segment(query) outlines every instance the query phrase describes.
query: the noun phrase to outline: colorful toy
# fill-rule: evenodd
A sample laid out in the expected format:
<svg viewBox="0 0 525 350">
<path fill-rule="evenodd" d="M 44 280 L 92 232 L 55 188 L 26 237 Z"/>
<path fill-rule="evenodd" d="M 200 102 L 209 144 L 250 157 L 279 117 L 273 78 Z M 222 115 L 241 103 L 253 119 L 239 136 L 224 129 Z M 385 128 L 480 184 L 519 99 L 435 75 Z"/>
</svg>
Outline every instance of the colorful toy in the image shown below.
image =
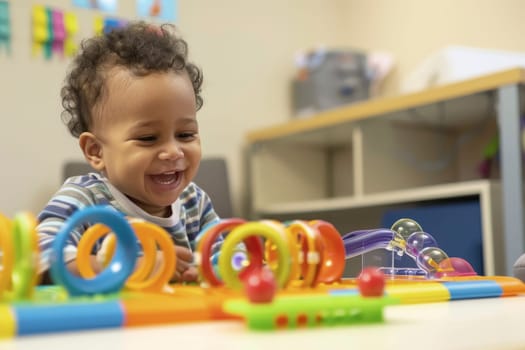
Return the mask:
<svg viewBox="0 0 525 350">
<path fill-rule="evenodd" d="M 274 298 L 277 291 L 277 284 L 275 280 L 274 275 L 266 266 L 261 268 L 251 270 L 249 274 L 246 274 L 243 279 L 244 291 L 251 303 L 271 303 Z"/>
<path fill-rule="evenodd" d="M 383 322 L 383 306 L 397 304 L 396 299 L 387 297 L 381 298 L 367 298 L 356 295 L 343 295 L 327 297 L 322 295 L 285 296 L 270 304 L 255 304 L 240 300 L 227 301 L 224 308 L 229 312 L 242 316 L 246 319 L 248 327 L 255 330 L 270 330 L 284 328 L 289 328 L 342 325 Z"/>
<path fill-rule="evenodd" d="M 176 258 L 172 241 L 162 228 L 158 226 L 140 219 L 134 218 L 129 218 L 128 221 L 132 228 L 140 243 L 144 253 L 144 259 L 135 271 L 127 278 L 125 286 L 129 289 L 158 292 L 163 290 L 164 286 L 166 286 L 174 272 L 176 267 Z M 109 229 L 103 225 L 97 224 L 89 228 L 85 232 L 77 248 L 77 265 L 80 273 L 83 278 L 95 278 L 95 273 L 92 269 L 89 258 L 93 246 L 100 238 L 109 233 Z M 115 237 L 111 235 L 108 239 L 108 256 L 113 258 L 115 249 Z M 159 267 L 154 271 L 156 253 L 158 248 L 162 253 L 163 258 Z M 112 263 L 107 259 L 103 262 L 106 267 Z"/>
<path fill-rule="evenodd" d="M 104 294 L 116 293 L 121 290 L 124 284 L 133 271 L 136 261 L 138 253 L 138 248 L 134 232 L 127 220 L 123 218 L 121 214 L 108 208 L 94 206 L 75 213 L 65 223 L 61 231 L 61 234 L 57 234 L 56 238 L 53 243 L 53 247 L 50 272 L 53 281 L 65 287 L 69 294 L 73 296 Z M 85 279 L 80 277 L 74 276 L 68 271 L 64 262 L 64 249 L 70 232 L 77 226 L 86 222 L 100 222 L 108 226 L 118 236 L 116 251 L 108 267 L 101 273 L 93 278 Z"/>
<path fill-rule="evenodd" d="M 390 229 L 381 229 L 356 231 L 345 234 L 342 238 L 345 246 L 345 255 L 347 259 L 376 249 L 384 249 L 389 250 L 400 255 L 406 254 L 416 261 L 417 268 L 397 268 L 393 266 L 383 268 L 384 271 L 393 276 L 407 275 L 418 276 L 423 276 L 427 278 L 433 278 L 459 276 L 472 276 L 477 274 L 469 263 L 460 258 L 449 258 L 447 254 L 439 248 L 436 241 L 433 236 L 428 233 L 424 232 L 420 225 L 412 219 L 404 218 L 395 222 Z"/>
<path fill-rule="evenodd" d="M 176 259 L 168 234 L 158 227 L 138 219 L 128 218 L 108 207 L 95 206 L 78 211 L 66 222 L 54 241 L 51 275 L 57 286 L 37 286 L 37 249 L 34 217 L 27 213 L 16 215 L 12 220 L 0 215 L 0 248 L 2 252 L 0 275 L 0 338 L 30 334 L 90 329 L 244 318 L 249 328 L 264 330 L 331 325 L 346 325 L 364 322 L 382 322 L 384 307 L 390 305 L 478 298 L 510 296 L 525 293 L 525 284 L 513 277 L 488 277 L 464 274 L 469 269 L 466 261 L 441 254 L 434 239 L 409 218 L 399 222 L 390 229 L 355 231 L 341 236 L 334 226 L 324 221 L 293 221 L 285 223 L 267 220 L 250 222 L 236 218 L 222 220 L 206 226 L 199 236 L 195 258 L 202 283 L 198 286 L 173 284 L 168 282 L 176 265 Z M 342 279 L 345 258 L 376 248 L 389 249 L 398 254 L 407 254 L 416 260 L 420 275 L 410 280 L 398 275 L 387 275 L 401 271 L 392 266 L 378 269 L 365 267 L 358 279 Z M 77 262 L 81 276 L 72 276 L 64 264 L 64 247 L 72 228 L 85 222 L 94 223 L 84 234 L 78 245 Z M 107 255 L 103 261 L 106 268 L 97 276 L 88 264 L 93 244 L 106 236 Z M 220 234 L 225 236 L 216 266 L 210 249 Z M 162 251 L 164 263 L 157 270 L 153 269 L 158 250 Z M 139 240 L 144 256 L 140 265 L 135 269 Z"/>
<path fill-rule="evenodd" d="M 361 295 L 369 297 L 379 297 L 383 295 L 384 291 L 385 281 L 385 277 L 383 273 L 379 269 L 371 267 L 365 267 L 361 272 L 358 277 L 357 281 L 359 290 Z"/>
</svg>

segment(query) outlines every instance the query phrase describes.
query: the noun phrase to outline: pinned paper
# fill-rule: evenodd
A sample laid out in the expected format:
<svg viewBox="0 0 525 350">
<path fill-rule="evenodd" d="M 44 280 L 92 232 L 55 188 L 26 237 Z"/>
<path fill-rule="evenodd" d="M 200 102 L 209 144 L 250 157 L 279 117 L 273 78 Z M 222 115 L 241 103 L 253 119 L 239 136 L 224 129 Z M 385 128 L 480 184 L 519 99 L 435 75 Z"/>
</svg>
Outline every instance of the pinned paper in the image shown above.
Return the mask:
<svg viewBox="0 0 525 350">
<path fill-rule="evenodd" d="M 66 33 L 64 21 L 64 15 L 62 11 L 55 10 L 51 10 L 51 21 L 53 37 L 52 46 L 51 48 L 53 53 L 64 55 L 64 44 L 66 36 Z"/>
<path fill-rule="evenodd" d="M 72 13 L 65 13 L 57 9 L 53 9 L 39 5 L 33 6 L 32 15 L 33 43 L 33 55 L 43 54 L 46 59 L 50 59 L 53 54 L 61 56 L 65 55 L 70 56 L 74 54 L 77 46 L 73 39 L 78 30 L 78 22 L 76 16 Z"/>
<path fill-rule="evenodd" d="M 107 33 L 113 29 L 122 27 L 126 25 L 128 21 L 121 19 L 104 17 L 100 16 L 96 16 L 94 20 L 94 31 L 96 35 L 101 35 Z"/>
<path fill-rule="evenodd" d="M 71 12 L 66 12 L 64 15 L 64 23 L 66 35 L 64 42 L 64 51 L 65 55 L 69 57 L 74 55 L 77 50 L 78 46 L 74 38 L 79 29 L 77 16 Z"/>
<path fill-rule="evenodd" d="M 0 51 L 3 47 L 9 55 L 11 51 L 11 33 L 10 24 L 9 7 L 9 3 L 5 1 L 0 1 Z"/>
<path fill-rule="evenodd" d="M 108 33 L 112 30 L 118 28 L 124 27 L 127 23 L 127 21 L 125 20 L 114 18 L 106 18 L 104 19 L 103 28 L 103 32 L 104 34 Z"/>
<path fill-rule="evenodd" d="M 176 21 L 177 17 L 177 0 L 137 0 L 137 12 L 139 17 L 148 17 L 158 19 L 165 22 L 172 22 Z"/>
<path fill-rule="evenodd" d="M 78 7 L 92 9 L 100 10 L 106 12 L 115 13 L 117 9 L 118 5 L 118 1 L 116 0 L 73 0 L 73 5 Z"/>
<path fill-rule="evenodd" d="M 45 49 L 46 45 L 51 41 L 51 33 L 49 29 L 49 19 L 46 7 L 41 5 L 34 5 L 32 11 L 33 46 L 32 51 L 34 56 L 44 52 L 46 58 L 49 58 L 47 54 L 48 53 Z"/>
<path fill-rule="evenodd" d="M 104 31 L 104 17 L 102 16 L 96 16 L 94 19 L 94 31 L 95 35 L 102 35 Z"/>
</svg>

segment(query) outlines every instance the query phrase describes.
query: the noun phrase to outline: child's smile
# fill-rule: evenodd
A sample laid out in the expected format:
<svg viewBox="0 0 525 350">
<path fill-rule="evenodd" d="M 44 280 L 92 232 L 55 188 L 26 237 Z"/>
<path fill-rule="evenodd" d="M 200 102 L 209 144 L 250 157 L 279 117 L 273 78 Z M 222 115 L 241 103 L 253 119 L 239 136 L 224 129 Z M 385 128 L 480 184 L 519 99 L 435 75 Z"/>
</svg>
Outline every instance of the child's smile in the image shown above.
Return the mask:
<svg viewBox="0 0 525 350">
<path fill-rule="evenodd" d="M 183 176 L 183 172 L 179 171 L 172 171 L 170 172 L 165 172 L 165 173 L 149 175 L 149 177 L 154 184 L 154 186 L 157 186 L 159 192 L 168 191 L 175 189 L 181 184 Z"/>
</svg>

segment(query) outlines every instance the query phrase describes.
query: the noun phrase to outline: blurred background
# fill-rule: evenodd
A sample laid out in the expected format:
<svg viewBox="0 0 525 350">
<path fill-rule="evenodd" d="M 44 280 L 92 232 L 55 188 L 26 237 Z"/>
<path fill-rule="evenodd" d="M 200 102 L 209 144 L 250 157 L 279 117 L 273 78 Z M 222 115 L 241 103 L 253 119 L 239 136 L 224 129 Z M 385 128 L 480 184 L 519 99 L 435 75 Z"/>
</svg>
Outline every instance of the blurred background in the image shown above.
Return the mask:
<svg viewBox="0 0 525 350">
<path fill-rule="evenodd" d="M 374 91 L 374 97 L 394 96 L 403 92 L 412 75 L 427 60 L 448 47 L 457 46 L 518 53 L 525 52 L 524 28 L 525 2 L 520 0 L 314 0 L 265 1 L 227 0 L 218 1 L 180 0 L 175 2 L 173 20 L 189 44 L 191 58 L 204 70 L 204 108 L 198 113 L 204 157 L 224 157 L 228 165 L 233 205 L 235 215 L 246 214 L 243 157 L 247 131 L 289 121 L 295 114 L 291 81 L 297 76 L 300 54 L 312 50 L 348 49 L 366 53 L 383 53 L 387 60 L 388 71 Z M 75 14 L 78 29 L 71 39 L 77 44 L 85 37 L 93 35 L 101 17 L 127 20 L 140 18 L 135 1 L 118 1 L 115 13 L 77 7 L 72 0 L 49 0 L 45 1 L 9 0 L 7 13 L 8 33 L 3 31 L 3 43 L 0 47 L 0 158 L 1 164 L 0 211 L 9 216 L 20 210 L 27 210 L 38 213 L 62 182 L 62 168 L 65 161 L 82 159 L 76 139 L 70 136 L 60 120 L 61 110 L 59 92 L 70 58 L 56 51 L 49 57 L 35 49 L 35 5 Z M 143 18 L 161 23 L 163 18 Z"/>
</svg>

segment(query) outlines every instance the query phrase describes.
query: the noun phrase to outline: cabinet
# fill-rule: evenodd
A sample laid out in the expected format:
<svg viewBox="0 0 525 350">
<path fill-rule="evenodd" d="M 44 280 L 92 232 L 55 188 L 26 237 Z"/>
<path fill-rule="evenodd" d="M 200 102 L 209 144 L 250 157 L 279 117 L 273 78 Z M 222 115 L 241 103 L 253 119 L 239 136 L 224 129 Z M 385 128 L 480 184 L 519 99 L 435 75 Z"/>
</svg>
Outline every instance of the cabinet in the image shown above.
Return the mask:
<svg viewBox="0 0 525 350">
<path fill-rule="evenodd" d="M 525 76 L 521 68 L 506 71 L 413 94 L 367 101 L 327 111 L 306 119 L 298 119 L 247 133 L 247 185 L 252 218 L 273 218 L 281 220 L 296 218 L 317 218 L 332 221 L 342 233 L 358 229 L 379 227 L 388 210 L 424 205 L 434 202 L 444 203 L 451 200 L 473 199 L 479 203 L 484 274 L 511 274 L 514 261 L 524 252 L 523 193 L 520 117 L 523 106 Z M 477 169 L 483 157 L 483 148 L 495 137 L 500 137 L 500 172 L 495 171 L 490 179 L 480 179 Z M 466 246 L 470 242 L 457 238 Z"/>
</svg>

